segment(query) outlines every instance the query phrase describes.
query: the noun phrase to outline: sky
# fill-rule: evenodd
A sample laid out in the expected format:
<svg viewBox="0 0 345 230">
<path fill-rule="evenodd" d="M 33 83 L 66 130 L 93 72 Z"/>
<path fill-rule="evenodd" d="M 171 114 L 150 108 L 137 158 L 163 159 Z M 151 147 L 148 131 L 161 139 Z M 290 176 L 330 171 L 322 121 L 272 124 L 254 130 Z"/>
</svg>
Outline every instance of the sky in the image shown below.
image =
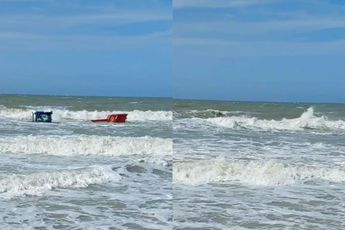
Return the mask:
<svg viewBox="0 0 345 230">
<path fill-rule="evenodd" d="M 341 0 L 173 0 L 81 0 L 0 0 L 0 93 L 72 95 L 166 97 L 197 99 L 299 102 L 345 102 L 345 2 Z"/>
<path fill-rule="evenodd" d="M 171 46 L 172 28 L 172 5 L 171 0 L 27 0 L 0 0 L 0 94 L 34 94 L 67 95 L 122 96 L 169 97 L 172 93 L 171 74 L 172 54 Z"/>
<path fill-rule="evenodd" d="M 173 97 L 178 98 L 249 101 L 315 102 L 345 102 L 345 1 L 341 0 L 175 0 L 173 4 L 174 11 L 173 16 Z"/>
</svg>

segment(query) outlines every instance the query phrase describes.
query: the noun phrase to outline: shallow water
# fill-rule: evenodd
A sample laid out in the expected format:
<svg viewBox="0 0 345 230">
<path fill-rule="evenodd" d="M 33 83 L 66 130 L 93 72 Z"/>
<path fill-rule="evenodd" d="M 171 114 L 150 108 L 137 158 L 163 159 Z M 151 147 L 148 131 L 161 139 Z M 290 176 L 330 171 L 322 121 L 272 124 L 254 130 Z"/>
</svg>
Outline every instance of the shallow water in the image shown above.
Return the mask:
<svg viewBox="0 0 345 230">
<path fill-rule="evenodd" d="M 174 115 L 174 139 L 173 188 L 174 224 L 177 229 L 195 228 L 199 229 L 344 229 L 345 223 L 345 105 L 327 104 L 300 104 L 254 103 L 198 101 L 176 101 Z"/>
<path fill-rule="evenodd" d="M 29 228 L 46 229 L 204 229 L 344 229 L 345 223 L 345 106 L 338 104 L 297 104 L 225 102 L 209 101 L 175 101 L 173 113 L 170 101 L 164 99 L 21 96 L 0 96 L 0 228 L 5 229 L 25 229 Z M 94 124 L 89 119 L 104 118 L 108 113 L 128 112 L 128 122 L 124 124 Z M 53 110 L 53 124 L 31 123 L 32 110 Z"/>
<path fill-rule="evenodd" d="M 171 136 L 172 120 L 171 106 L 169 101 L 165 99 L 122 98 L 64 97 L 22 96 L 0 96 L 0 217 L 2 229 L 12 228 L 69 229 L 73 228 L 92 229 L 100 228 L 129 229 L 172 229 L 172 140 Z M 92 124 L 89 119 L 102 118 L 108 113 L 128 112 L 128 122 L 124 124 Z M 53 110 L 53 123 L 49 124 L 30 122 L 32 110 Z"/>
</svg>

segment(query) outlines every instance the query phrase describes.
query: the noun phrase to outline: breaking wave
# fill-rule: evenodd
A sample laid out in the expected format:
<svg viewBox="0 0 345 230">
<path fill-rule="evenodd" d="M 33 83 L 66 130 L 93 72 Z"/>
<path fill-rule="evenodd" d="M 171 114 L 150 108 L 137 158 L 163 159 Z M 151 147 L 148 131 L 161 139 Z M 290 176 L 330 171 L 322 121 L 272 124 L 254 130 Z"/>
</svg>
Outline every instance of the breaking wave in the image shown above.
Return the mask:
<svg viewBox="0 0 345 230">
<path fill-rule="evenodd" d="M 105 118 L 108 114 L 117 113 L 128 113 L 127 121 L 165 121 L 172 120 L 173 115 L 171 111 L 142 111 L 138 110 L 128 111 L 91 111 L 83 110 L 75 111 L 64 109 L 58 107 L 49 108 L 51 107 L 37 108 L 38 110 L 53 111 L 53 121 L 59 122 L 69 120 L 84 121 L 88 121 L 94 119 L 98 119 Z M 31 116 L 33 109 L 22 109 L 8 108 L 4 106 L 0 106 L 0 117 L 20 120 L 27 121 L 31 121 Z"/>
<path fill-rule="evenodd" d="M 43 154 L 72 156 L 75 155 L 102 155 L 109 156 L 132 155 L 170 155 L 172 152 L 172 140 L 170 139 L 149 137 L 125 137 L 103 136 L 72 135 L 64 136 L 50 135 L 52 136 L 34 136 L 31 135 L 27 136 L 0 137 L 0 152 L 5 153 Z"/>
<path fill-rule="evenodd" d="M 222 117 L 227 115 L 230 114 L 238 113 L 238 111 L 233 112 L 216 110 L 212 109 L 207 109 L 205 110 L 197 110 L 179 111 L 175 111 L 174 113 L 174 117 L 179 118 L 194 118 L 192 117 L 201 118 L 207 118 Z"/>
<path fill-rule="evenodd" d="M 296 183 L 302 183 L 307 181 L 322 180 L 338 183 L 345 182 L 345 171 L 334 168 L 330 168 L 299 166 L 292 166 L 276 161 L 265 161 L 267 162 L 255 161 L 248 162 L 240 161 L 233 161 L 215 160 L 211 161 L 203 160 L 198 161 L 184 162 L 174 162 L 173 167 L 173 182 L 188 185 L 197 185 L 211 183 L 231 181 L 252 185 L 267 186 L 277 186 L 288 185 Z"/>
<path fill-rule="evenodd" d="M 332 130 L 345 130 L 345 121 L 341 120 L 334 121 L 328 120 L 328 118 L 324 116 L 319 117 L 314 115 L 314 111 L 312 107 L 305 111 L 300 117 L 293 119 L 287 119 L 285 118 L 281 120 L 273 120 L 259 119 L 255 117 L 238 116 L 226 117 L 221 117 L 211 118 L 205 119 L 211 124 L 228 128 L 245 128 L 252 129 L 275 130 L 288 130 L 295 131 L 307 129 Z"/>
<path fill-rule="evenodd" d="M 35 173 L 24 175 L 2 175 L 0 178 L 0 196 L 9 198 L 17 196 L 30 195 L 41 195 L 50 190 L 58 188 L 80 188 L 87 187 L 92 184 L 102 184 L 110 182 L 114 182 L 118 181 L 122 178 L 109 167 L 93 167 L 89 168 L 79 169 L 44 172 Z"/>
</svg>

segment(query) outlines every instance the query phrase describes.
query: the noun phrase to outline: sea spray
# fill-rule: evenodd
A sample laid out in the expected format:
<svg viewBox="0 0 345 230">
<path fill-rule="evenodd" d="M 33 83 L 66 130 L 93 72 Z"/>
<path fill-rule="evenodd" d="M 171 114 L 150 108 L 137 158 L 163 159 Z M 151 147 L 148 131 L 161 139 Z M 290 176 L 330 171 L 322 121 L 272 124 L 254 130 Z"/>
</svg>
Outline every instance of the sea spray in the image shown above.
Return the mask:
<svg viewBox="0 0 345 230">
<path fill-rule="evenodd" d="M 63 136 L 55 135 L 47 135 L 49 136 L 37 135 L 21 136 L 6 136 L 0 137 L 0 152 L 5 153 L 41 154 L 58 155 L 64 156 L 75 155 L 90 155 L 117 156 L 140 155 L 156 156 L 163 155 L 171 155 L 172 151 L 172 140 L 168 138 L 140 137 L 124 137 L 106 136 L 84 135 L 67 135 Z"/>
<path fill-rule="evenodd" d="M 312 180 L 323 180 L 338 183 L 345 183 L 345 171 L 340 169 L 334 168 L 315 167 L 289 165 L 278 161 L 272 160 L 264 162 L 262 161 L 247 161 L 207 160 L 199 160 L 201 161 L 174 162 L 173 169 L 173 173 L 174 183 L 178 183 L 190 185 L 197 185 L 215 182 L 238 182 L 250 185 L 269 186 L 275 186 L 290 185 L 296 183 L 301 183 Z"/>
<path fill-rule="evenodd" d="M 44 172 L 38 172 L 30 174 L 23 174 L 1 175 L 0 180 L 0 196 L 10 198 L 15 196 L 30 195 L 41 195 L 50 190 L 57 188 L 81 188 L 86 187 L 92 184 L 101 184 L 109 182 L 117 182 L 122 178 L 117 173 L 111 170 L 111 167 L 99 166 L 94 166 L 88 168 L 68 170 L 64 170 Z"/>
<path fill-rule="evenodd" d="M 128 111 L 95 111 L 81 110 L 75 111 L 73 110 L 63 109 L 60 107 L 43 107 L 45 108 L 38 107 L 34 107 L 37 109 L 28 109 L 8 108 L 4 106 L 0 106 L 0 118 L 8 118 L 25 121 L 31 121 L 31 114 L 34 110 L 38 110 L 53 111 L 53 121 L 61 122 L 68 121 L 89 121 L 95 119 L 105 118 L 107 115 L 117 113 L 128 113 L 127 121 L 132 121 L 141 122 L 148 121 L 172 121 L 172 111 L 153 111 L 149 110 L 145 111 L 138 110 Z"/>
<path fill-rule="evenodd" d="M 345 121 L 339 120 L 332 121 L 327 118 L 328 117 L 322 116 L 319 117 L 314 115 L 314 110 L 311 106 L 308 110 L 303 113 L 300 117 L 292 119 L 288 119 L 284 118 L 281 120 L 273 120 L 259 119 L 255 117 L 239 116 L 209 118 L 205 120 L 214 125 L 229 128 L 244 128 L 251 129 L 274 130 L 281 130 L 300 131 L 306 129 L 329 130 L 345 130 Z"/>
<path fill-rule="evenodd" d="M 0 101 L 0 209 L 1 229 L 20 229 L 43 228 L 48 225 L 54 228 L 86 229 L 109 228 L 116 226 L 122 229 L 131 228 L 172 229 L 171 183 L 172 141 L 171 135 L 172 119 L 170 100 L 157 98 L 121 98 L 99 97 L 21 96 L 1 95 Z M 104 118 L 110 113 L 128 113 L 127 122 L 123 124 L 107 124 L 91 123 L 92 119 Z M 31 112 L 36 110 L 53 111 L 53 123 L 31 123 Z"/>
</svg>

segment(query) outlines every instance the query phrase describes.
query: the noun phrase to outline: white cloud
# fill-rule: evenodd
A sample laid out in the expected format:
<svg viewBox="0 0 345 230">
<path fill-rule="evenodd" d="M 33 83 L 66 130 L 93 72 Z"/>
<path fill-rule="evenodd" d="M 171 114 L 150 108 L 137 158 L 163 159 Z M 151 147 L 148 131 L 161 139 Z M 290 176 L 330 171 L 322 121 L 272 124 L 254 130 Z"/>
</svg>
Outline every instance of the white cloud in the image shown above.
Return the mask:
<svg viewBox="0 0 345 230">
<path fill-rule="evenodd" d="M 176 24 L 174 29 L 178 37 L 179 36 L 194 37 L 203 34 L 208 34 L 219 35 L 231 40 L 231 36 L 241 36 L 244 38 L 250 36 L 251 40 L 260 35 L 265 34 L 270 35 L 271 33 L 288 32 L 308 32 L 318 30 L 338 28 L 345 28 L 345 17 L 305 17 L 306 18 L 301 18 L 281 20 L 275 20 L 256 22 L 258 21 L 244 22 L 233 20 L 214 21 L 182 22 Z"/>
<path fill-rule="evenodd" d="M 88 50 L 98 50 L 103 49 L 107 50 L 118 49 L 123 49 L 140 47 L 155 44 L 170 43 L 171 31 L 169 30 L 138 36 L 93 36 L 71 35 L 40 35 L 29 33 L 7 32 L 0 32 L 0 50 L 72 50 L 79 49 Z"/>
<path fill-rule="evenodd" d="M 313 55 L 336 54 L 345 54 L 345 39 L 341 40 L 324 42 L 270 42 L 264 41 L 252 42 L 230 41 L 215 39 L 182 38 L 175 38 L 173 41 L 174 48 L 176 48 L 176 53 L 183 52 L 181 53 L 197 56 L 215 57 L 224 58 L 248 57 L 273 56 L 308 56 Z"/>
<path fill-rule="evenodd" d="M 117 36 L 111 33 L 106 33 L 111 27 L 116 32 L 116 26 L 120 26 L 132 23 L 137 23 L 155 21 L 160 20 L 167 21 L 171 20 L 171 15 L 154 10 L 136 11 L 124 10 L 110 11 L 110 10 L 105 13 L 94 13 L 71 15 L 44 15 L 32 14 L 10 15 L 0 15 L 0 50 L 19 49 L 29 50 L 42 49 L 111 49 L 116 49 L 124 47 L 136 47 L 149 44 L 167 42 L 170 38 L 171 34 L 171 30 L 160 30 L 158 29 L 154 31 L 148 30 L 146 34 L 133 34 L 126 36 Z M 105 32 L 97 32 L 98 28 L 105 28 Z M 90 32 L 82 32 L 90 28 Z"/>
<path fill-rule="evenodd" d="M 120 25 L 137 22 L 153 21 L 158 20 L 171 20 L 171 16 L 163 12 L 142 12 L 114 11 L 114 12 L 91 14 L 67 15 L 4 15 L 0 16 L 0 30 L 7 26 L 14 29 L 18 29 L 22 28 L 25 29 L 30 28 L 35 29 L 67 27 L 75 26 L 90 25 L 114 25 L 112 26 Z"/>
<path fill-rule="evenodd" d="M 176 8 L 194 7 L 199 8 L 212 8 L 231 7 L 242 7 L 252 5 L 260 4 L 264 4 L 270 2 L 274 2 L 271 0 L 174 0 L 173 3 L 173 7 Z"/>
</svg>

